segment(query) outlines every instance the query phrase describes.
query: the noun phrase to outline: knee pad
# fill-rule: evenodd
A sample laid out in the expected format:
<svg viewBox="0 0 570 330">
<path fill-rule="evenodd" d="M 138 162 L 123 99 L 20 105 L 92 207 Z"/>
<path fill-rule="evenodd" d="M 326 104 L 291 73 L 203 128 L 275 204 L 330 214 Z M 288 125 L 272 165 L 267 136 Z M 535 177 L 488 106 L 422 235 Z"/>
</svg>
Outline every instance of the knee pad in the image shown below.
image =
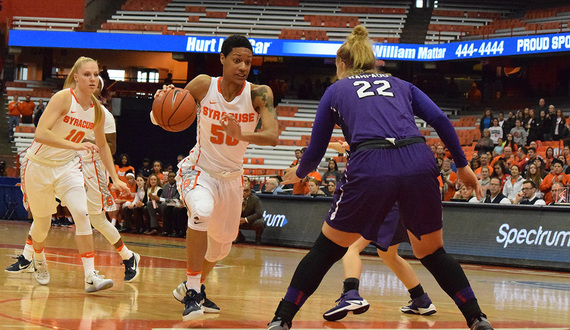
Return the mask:
<svg viewBox="0 0 570 330">
<path fill-rule="evenodd" d="M 227 256 L 231 250 L 232 242 L 226 243 L 221 243 L 216 241 L 209 236 L 208 237 L 208 246 L 205 258 L 208 262 L 215 262 L 221 260 Z"/>
<path fill-rule="evenodd" d="M 112 244 L 116 243 L 120 239 L 120 235 L 117 229 L 107 220 L 104 213 L 99 213 L 97 214 L 90 214 L 89 217 L 94 228 L 103 234 L 108 241 Z"/>
<path fill-rule="evenodd" d="M 201 186 L 197 186 L 192 191 L 188 193 L 186 202 L 189 211 L 188 222 L 188 227 L 198 231 L 207 231 L 209 223 L 214 207 L 214 201 L 209 191 Z"/>
<path fill-rule="evenodd" d="M 51 226 L 51 217 L 34 217 L 34 221 L 30 229 L 30 236 L 31 234 L 33 240 L 37 242 L 43 242 L 46 238 L 48 233 Z"/>
</svg>

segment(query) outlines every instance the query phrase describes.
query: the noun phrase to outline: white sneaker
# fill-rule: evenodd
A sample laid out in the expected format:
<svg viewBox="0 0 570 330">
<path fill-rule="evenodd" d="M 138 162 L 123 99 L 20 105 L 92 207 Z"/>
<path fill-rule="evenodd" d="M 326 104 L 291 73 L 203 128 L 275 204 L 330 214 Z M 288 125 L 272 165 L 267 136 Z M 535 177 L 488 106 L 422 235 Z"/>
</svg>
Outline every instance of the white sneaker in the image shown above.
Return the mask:
<svg viewBox="0 0 570 330">
<path fill-rule="evenodd" d="M 42 285 L 47 285 L 50 281 L 50 275 L 48 269 L 46 260 L 39 261 L 34 259 L 34 276 L 37 282 Z"/>
<path fill-rule="evenodd" d="M 85 279 L 85 291 L 89 293 L 90 292 L 94 292 L 106 289 L 113 287 L 114 283 L 113 280 L 109 279 L 104 279 L 104 276 L 98 274 L 98 271 L 93 271 L 93 273 Z"/>
</svg>

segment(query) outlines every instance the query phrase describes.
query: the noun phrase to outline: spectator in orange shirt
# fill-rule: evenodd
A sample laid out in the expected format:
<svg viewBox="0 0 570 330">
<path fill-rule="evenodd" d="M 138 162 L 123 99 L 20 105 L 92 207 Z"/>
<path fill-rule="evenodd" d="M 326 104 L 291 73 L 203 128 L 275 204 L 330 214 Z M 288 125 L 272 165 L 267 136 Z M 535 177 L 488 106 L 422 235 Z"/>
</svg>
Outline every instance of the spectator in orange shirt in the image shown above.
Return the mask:
<svg viewBox="0 0 570 330">
<path fill-rule="evenodd" d="M 484 167 L 488 168 L 490 174 L 491 172 L 492 174 L 492 169 L 490 165 L 489 167 L 489 157 L 486 153 L 482 153 L 479 157 L 481 166 L 475 170 L 474 171 L 474 172 L 479 180 L 481 177 L 481 169 Z"/>
<path fill-rule="evenodd" d="M 165 182 L 164 179 L 163 171 L 162 166 L 162 162 L 157 160 L 156 159 L 153 163 L 153 174 L 155 174 L 159 179 L 161 183 L 161 185 Z"/>
<path fill-rule="evenodd" d="M 294 166 L 298 165 L 303 153 L 304 152 L 300 149 L 298 149 L 294 151 L 295 155 L 295 160 L 291 163 L 290 167 L 294 167 Z"/>
<path fill-rule="evenodd" d="M 442 189 L 443 199 L 445 201 L 449 201 L 454 195 L 456 191 L 455 189 L 455 185 L 458 178 L 455 172 L 451 171 L 451 159 L 444 159 L 440 176 L 442 180 L 443 185 Z"/>
<path fill-rule="evenodd" d="M 125 153 L 124 153 L 119 156 L 116 166 L 115 164 L 115 170 L 120 180 L 126 183 L 127 183 L 127 179 L 126 174 L 129 173 L 135 173 L 135 170 L 133 166 L 131 166 L 130 160 L 127 154 Z"/>
<path fill-rule="evenodd" d="M 27 124 L 32 124 L 33 122 L 33 113 L 35 109 L 36 105 L 35 104 L 31 99 L 31 95 L 27 93 L 25 100 L 19 104 L 20 113 L 22 117 L 20 122 Z"/>
<path fill-rule="evenodd" d="M 548 204 L 552 203 L 554 200 L 552 196 L 551 190 L 553 182 L 561 182 L 565 187 L 570 181 L 568 175 L 562 172 L 563 168 L 563 163 L 559 160 L 553 160 L 551 164 L 551 171 L 543 180 L 540 186 L 540 191 L 544 193 L 544 199 L 547 205 Z"/>
<path fill-rule="evenodd" d="M 529 160 L 529 159 L 528 155 L 527 157 L 528 151 L 526 147 L 520 147 L 517 152 L 518 160 L 518 164 L 517 164 L 522 173 L 523 172 L 526 165 Z"/>
<path fill-rule="evenodd" d="M 118 189 L 112 184 L 110 186 L 110 191 L 114 198 L 117 209 L 112 215 L 116 215 L 117 223 L 120 223 L 123 218 L 123 212 L 122 210 L 126 202 L 132 203 L 134 200 L 137 188 L 135 177 L 134 173 L 128 172 L 126 175 L 126 183 L 129 188 L 129 191 L 122 191 Z"/>
<path fill-rule="evenodd" d="M 20 112 L 19 105 L 18 96 L 15 95 L 13 98 L 13 101 L 9 103 L 8 109 L 9 121 L 9 137 L 12 141 L 13 140 L 14 132 L 15 127 L 19 125 L 20 121 Z"/>
<path fill-rule="evenodd" d="M 498 156 L 493 159 L 490 165 L 490 166 L 494 168 L 494 165 L 500 160 L 504 161 L 506 166 L 506 168 L 510 168 L 511 165 L 515 163 L 515 157 L 510 146 L 505 146 L 503 149 L 503 154 Z"/>
<path fill-rule="evenodd" d="M 493 170 L 491 177 L 496 177 L 500 179 L 501 181 L 501 189 L 504 188 L 505 183 L 509 178 L 509 174 L 505 172 L 507 172 L 504 161 L 500 160 L 494 165 Z"/>
<path fill-rule="evenodd" d="M 544 160 L 545 171 L 549 172 L 551 164 L 554 159 L 554 151 L 552 147 L 548 147 L 546 150 Z"/>
</svg>

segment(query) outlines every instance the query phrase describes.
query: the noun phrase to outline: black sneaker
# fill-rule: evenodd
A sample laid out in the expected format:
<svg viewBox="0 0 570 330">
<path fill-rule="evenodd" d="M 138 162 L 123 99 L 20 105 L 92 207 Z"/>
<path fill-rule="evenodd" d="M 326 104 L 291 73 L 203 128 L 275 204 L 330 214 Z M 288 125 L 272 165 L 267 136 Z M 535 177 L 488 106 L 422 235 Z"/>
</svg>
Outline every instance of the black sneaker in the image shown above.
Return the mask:
<svg viewBox="0 0 570 330">
<path fill-rule="evenodd" d="M 139 268 L 140 255 L 134 252 L 133 251 L 133 256 L 128 260 L 123 260 L 123 263 L 125 267 L 125 273 L 124 280 L 125 282 L 129 282 L 133 281 L 140 275 Z"/>
<path fill-rule="evenodd" d="M 205 288 L 205 287 L 202 283 L 201 288 L 201 294 L 203 298 L 202 303 L 202 308 L 205 313 L 218 313 L 220 312 L 220 308 L 213 302 L 206 297 Z"/>
<path fill-rule="evenodd" d="M 183 321 L 188 321 L 197 318 L 202 317 L 204 313 L 201 307 L 202 296 L 201 293 L 197 293 L 194 289 L 188 289 L 184 298 L 182 302 L 184 303 L 185 307 L 183 314 Z"/>
<path fill-rule="evenodd" d="M 34 270 L 33 263 L 25 258 L 22 254 L 18 256 L 12 258 L 17 260 L 17 261 L 5 269 L 6 272 L 19 273 L 30 273 L 34 272 Z"/>
<path fill-rule="evenodd" d="M 494 330 L 490 323 L 486 318 L 486 315 L 482 313 L 481 315 L 474 320 L 470 327 L 470 330 Z"/>
<path fill-rule="evenodd" d="M 291 327 L 291 323 L 288 323 L 279 317 L 275 316 L 273 319 L 268 325 L 267 330 L 289 330 Z"/>
</svg>

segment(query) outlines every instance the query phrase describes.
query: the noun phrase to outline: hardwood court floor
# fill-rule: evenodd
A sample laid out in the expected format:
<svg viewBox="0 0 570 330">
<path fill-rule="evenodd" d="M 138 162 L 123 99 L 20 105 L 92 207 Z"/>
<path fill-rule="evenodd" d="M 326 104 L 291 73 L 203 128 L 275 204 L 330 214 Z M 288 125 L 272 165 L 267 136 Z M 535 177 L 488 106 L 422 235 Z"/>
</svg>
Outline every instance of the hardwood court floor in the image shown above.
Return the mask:
<svg viewBox="0 0 570 330">
<path fill-rule="evenodd" d="M 171 292 L 185 278 L 184 243 L 182 239 L 128 235 L 122 236 L 129 248 L 141 254 L 141 275 L 135 283 L 127 284 L 122 281 L 124 268 L 118 255 L 101 234 L 95 232 L 96 266 L 101 273 L 115 281 L 115 286 L 108 290 L 90 294 L 85 293 L 82 267 L 76 248 L 72 228 L 52 227 L 46 245 L 51 281 L 48 286 L 42 286 L 34 281 L 32 274 L 10 274 L 0 270 L 0 329 L 153 329 L 188 328 L 264 329 L 278 303 L 283 296 L 298 262 L 307 251 L 303 250 L 241 244 L 234 247 L 230 255 L 217 266 L 206 283 L 208 296 L 222 308 L 221 314 L 208 314 L 202 319 L 183 323 L 181 315 L 184 306 L 173 299 Z M 446 296 L 426 270 L 416 261 L 410 261 L 438 310 L 437 314 L 427 317 L 402 314 L 398 309 L 409 300 L 406 289 L 377 257 L 364 256 L 364 269 L 361 281 L 361 295 L 371 303 L 370 311 L 361 315 L 350 315 L 338 322 L 325 322 L 321 314 L 333 306 L 341 291 L 343 272 L 338 262 L 325 278 L 323 283 L 298 314 L 293 324 L 293 329 L 467 329 L 464 320 L 450 298 Z M 570 329 L 570 273 L 564 273 L 471 265 L 463 265 L 482 307 L 496 329 Z M 30 224 L 22 222 L 0 221 L 0 265 L 5 268 L 14 261 L 10 257 L 21 253 Z"/>
</svg>

